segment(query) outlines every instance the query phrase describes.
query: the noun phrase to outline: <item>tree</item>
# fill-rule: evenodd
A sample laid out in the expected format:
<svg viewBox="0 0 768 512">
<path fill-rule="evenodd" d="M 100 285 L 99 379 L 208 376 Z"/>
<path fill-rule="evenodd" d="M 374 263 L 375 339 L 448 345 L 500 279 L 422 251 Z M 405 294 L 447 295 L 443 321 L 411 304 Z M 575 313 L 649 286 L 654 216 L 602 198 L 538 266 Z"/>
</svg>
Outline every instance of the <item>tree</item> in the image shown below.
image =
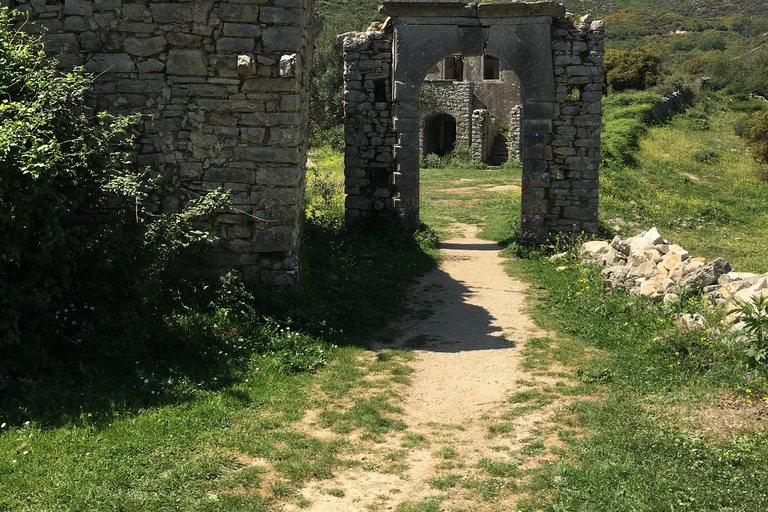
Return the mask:
<svg viewBox="0 0 768 512">
<path fill-rule="evenodd" d="M 661 60 L 659 55 L 646 50 L 636 52 L 628 51 L 607 51 L 604 60 L 604 86 L 609 93 L 619 92 L 630 89 L 643 90 L 656 84 L 663 77 L 660 67 Z"/>
</svg>

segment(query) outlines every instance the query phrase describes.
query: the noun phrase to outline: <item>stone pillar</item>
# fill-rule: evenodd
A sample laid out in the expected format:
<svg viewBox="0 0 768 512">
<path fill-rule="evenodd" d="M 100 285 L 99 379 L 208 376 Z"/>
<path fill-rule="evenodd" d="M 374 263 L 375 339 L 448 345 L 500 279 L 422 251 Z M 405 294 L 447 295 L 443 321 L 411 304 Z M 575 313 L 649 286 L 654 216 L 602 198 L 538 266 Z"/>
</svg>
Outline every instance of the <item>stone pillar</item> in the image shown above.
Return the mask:
<svg viewBox="0 0 768 512">
<path fill-rule="evenodd" d="M 489 112 L 484 109 L 476 109 L 472 114 L 472 142 L 471 146 L 472 160 L 476 162 L 482 162 L 486 159 L 488 152 L 488 146 L 493 144 L 493 140 L 488 141 L 486 136 L 488 131 L 489 117 Z"/>
<path fill-rule="evenodd" d="M 520 105 L 517 105 L 510 111 L 508 121 L 509 125 L 508 138 L 508 160 L 520 161 L 522 157 L 521 146 L 521 128 L 522 110 Z"/>
<path fill-rule="evenodd" d="M 363 33 L 356 33 L 346 36 L 343 43 L 345 88 L 344 92 L 345 158 L 346 226 L 352 228 L 382 216 L 395 216 L 394 204 L 396 189 L 392 174 L 393 148 L 396 140 L 392 128 L 391 79 L 392 41 L 379 30 L 373 28 Z"/>
</svg>

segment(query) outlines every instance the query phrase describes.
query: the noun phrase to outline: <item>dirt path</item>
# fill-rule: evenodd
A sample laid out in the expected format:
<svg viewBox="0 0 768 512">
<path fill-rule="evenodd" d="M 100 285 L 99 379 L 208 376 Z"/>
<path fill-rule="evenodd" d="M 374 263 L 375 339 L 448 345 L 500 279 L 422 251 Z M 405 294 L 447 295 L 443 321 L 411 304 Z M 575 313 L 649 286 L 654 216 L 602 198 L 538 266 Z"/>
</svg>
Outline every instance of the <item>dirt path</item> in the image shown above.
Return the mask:
<svg viewBox="0 0 768 512">
<path fill-rule="evenodd" d="M 507 400 L 512 392 L 530 389 L 533 381 L 552 383 L 552 377 L 534 377 L 521 370 L 521 349 L 528 338 L 544 336 L 524 312 L 525 285 L 507 276 L 502 267 L 497 244 L 475 238 L 476 227 L 459 225 L 465 236 L 441 243 L 444 261 L 440 268 L 423 277 L 411 292 L 411 309 L 415 313 L 396 327 L 402 333 L 395 346 L 414 349 L 417 356 L 411 363 L 411 384 L 396 390 L 403 413 L 399 416 L 407 425 L 407 431 L 387 435 L 385 442 L 359 444 L 362 448 L 350 456 L 362 462 L 357 468 L 342 471 L 332 479 L 314 481 L 300 492 L 312 503 L 305 510 L 316 512 L 357 512 L 363 510 L 394 510 L 401 502 L 417 503 L 432 497 L 440 502 L 439 510 L 510 510 L 517 496 L 513 487 L 483 471 L 489 462 L 525 467 L 530 464 L 525 457 L 514 457 L 521 448 L 544 441 L 552 445 L 544 427 L 558 407 L 556 402 L 524 414 L 510 414 L 511 406 Z M 409 444 L 404 439 L 424 441 Z"/>
</svg>

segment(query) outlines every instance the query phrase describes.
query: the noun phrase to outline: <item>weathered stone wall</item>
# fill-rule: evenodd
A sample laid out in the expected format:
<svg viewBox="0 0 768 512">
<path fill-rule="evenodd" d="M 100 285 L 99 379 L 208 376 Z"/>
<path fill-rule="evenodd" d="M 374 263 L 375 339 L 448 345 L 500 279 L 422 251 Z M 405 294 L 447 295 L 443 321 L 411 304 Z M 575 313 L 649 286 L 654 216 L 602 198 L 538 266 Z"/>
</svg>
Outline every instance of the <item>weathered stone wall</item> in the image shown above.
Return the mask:
<svg viewBox="0 0 768 512">
<path fill-rule="evenodd" d="M 419 114 L 422 154 L 425 154 L 424 133 L 425 119 L 436 114 L 448 114 L 456 120 L 456 138 L 455 147 L 469 148 L 472 142 L 472 117 L 474 82 L 458 82 L 447 80 L 436 80 L 434 81 L 425 81 L 422 86 L 421 91 L 422 100 Z"/>
<path fill-rule="evenodd" d="M 42 33 L 46 53 L 58 59 L 62 69 L 80 65 L 95 76 L 94 107 L 116 113 L 143 113 L 134 160 L 138 168 L 148 167 L 161 178 L 162 193 L 156 197 L 156 211 L 175 212 L 189 199 L 219 186 L 231 191 L 234 209 L 220 215 L 214 229 L 222 242 L 203 256 L 212 269 L 240 267 L 247 276 L 271 283 L 290 284 L 297 280 L 299 227 L 304 183 L 308 118 L 308 89 L 314 29 L 313 0 L 188 0 L 157 2 L 142 0 L 65 0 L 61 2 L 25 0 L 12 2 L 21 15 L 17 24 L 30 32 Z"/>
<path fill-rule="evenodd" d="M 392 123 L 391 84 L 392 41 L 376 29 L 368 32 L 345 36 L 343 43 L 345 89 L 344 94 L 345 116 L 345 137 L 346 141 L 345 162 L 346 224 L 351 227 L 376 219 L 381 213 L 392 218 L 396 213 L 391 200 L 395 192 L 392 179 L 393 146 L 396 141 Z"/>
<path fill-rule="evenodd" d="M 598 170 L 600 155 L 600 134 L 602 103 L 602 67 L 604 48 L 603 21 L 592 21 L 588 15 L 575 24 L 564 18 L 556 18 L 552 32 L 552 40 L 556 95 L 556 100 L 559 104 L 559 115 L 554 118 L 550 144 L 541 146 L 548 160 L 548 178 L 536 184 L 544 193 L 544 200 L 540 206 L 544 219 L 544 227 L 549 235 L 562 232 L 597 234 L 598 192 Z M 529 148 L 525 147 L 524 155 L 526 159 Z"/>
</svg>

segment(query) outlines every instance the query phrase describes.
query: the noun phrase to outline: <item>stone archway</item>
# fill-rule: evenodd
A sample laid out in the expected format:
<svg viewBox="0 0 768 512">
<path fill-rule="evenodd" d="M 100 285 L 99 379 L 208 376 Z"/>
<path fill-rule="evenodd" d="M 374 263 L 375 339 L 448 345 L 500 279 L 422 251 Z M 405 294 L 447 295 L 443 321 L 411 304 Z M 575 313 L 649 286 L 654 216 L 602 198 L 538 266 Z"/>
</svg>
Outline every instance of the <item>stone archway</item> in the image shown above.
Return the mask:
<svg viewBox="0 0 768 512">
<path fill-rule="evenodd" d="M 523 191 L 521 210 L 522 237 L 529 241 L 546 240 L 552 233 L 569 232 L 597 233 L 597 199 L 602 73 L 602 23 L 584 19 L 577 25 L 566 19 L 563 5 L 551 2 L 494 4 L 387 2 L 379 10 L 390 17 L 384 27 L 375 27 L 344 40 L 346 89 L 345 94 L 345 125 L 348 141 L 346 159 L 348 226 L 379 212 L 397 213 L 406 227 L 414 230 L 419 224 L 419 91 L 425 76 L 436 63 L 450 56 L 490 55 L 504 61 L 520 79 L 523 100 L 521 128 L 522 133 Z M 368 102 L 374 76 L 385 76 L 389 81 L 389 102 L 379 107 Z M 389 187 L 372 190 L 373 176 L 385 172 L 389 175 Z M 567 102 L 567 89 L 576 87 L 581 91 L 578 101 Z M 370 107 L 388 111 L 373 117 L 364 111 Z M 356 137 L 366 131 L 383 137 Z M 356 147 L 351 141 L 364 143 Z"/>
</svg>

